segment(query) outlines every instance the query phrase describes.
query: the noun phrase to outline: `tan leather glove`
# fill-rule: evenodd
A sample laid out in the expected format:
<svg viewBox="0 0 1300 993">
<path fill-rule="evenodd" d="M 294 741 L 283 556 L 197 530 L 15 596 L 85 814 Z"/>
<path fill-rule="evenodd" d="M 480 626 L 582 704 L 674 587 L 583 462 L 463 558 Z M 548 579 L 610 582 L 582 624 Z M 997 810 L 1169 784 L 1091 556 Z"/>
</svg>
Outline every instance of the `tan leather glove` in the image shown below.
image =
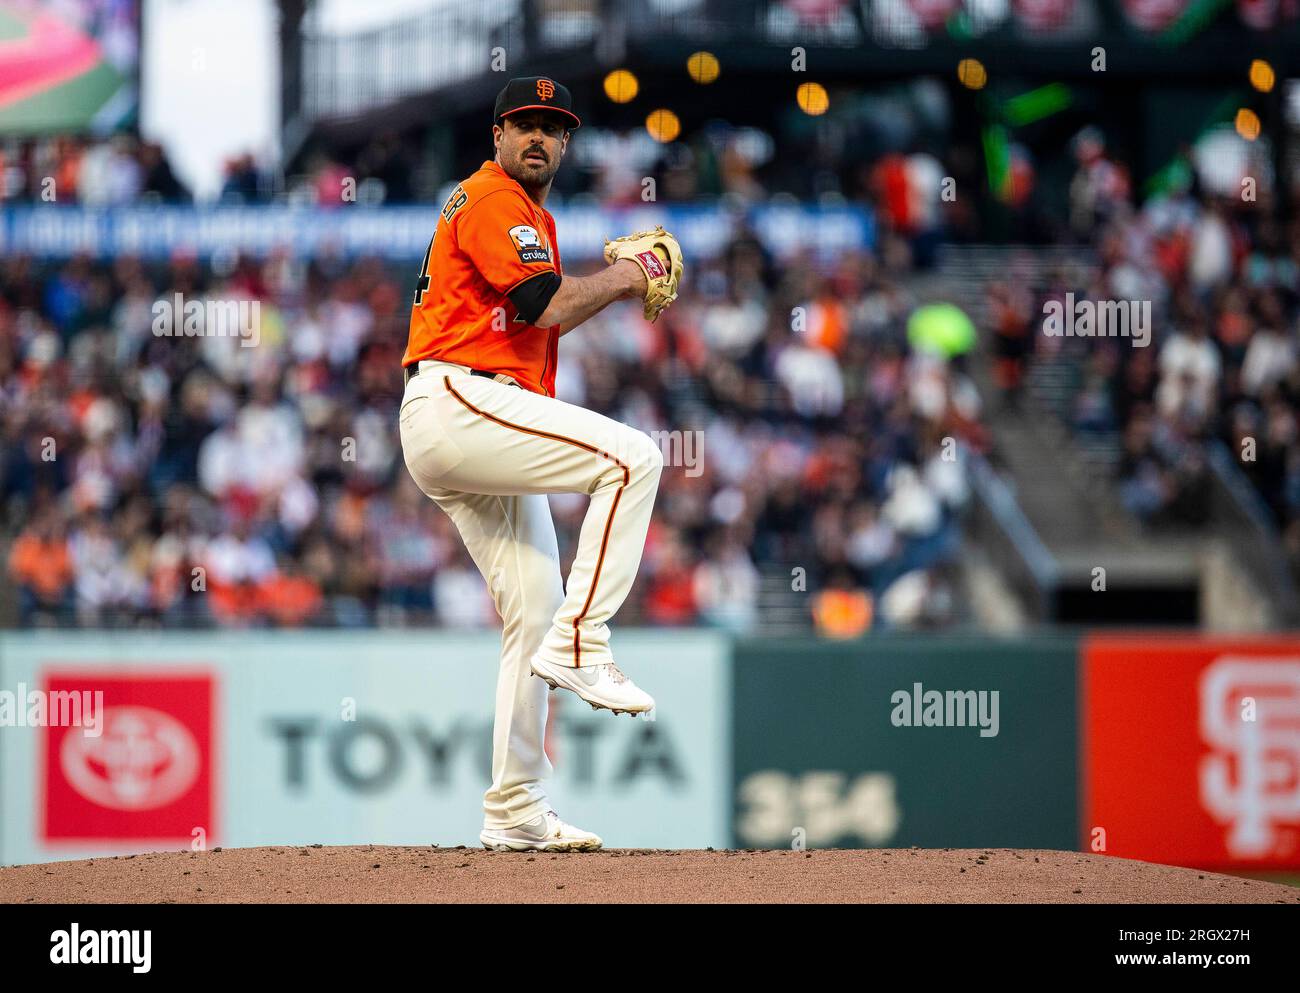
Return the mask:
<svg viewBox="0 0 1300 993">
<path fill-rule="evenodd" d="M 606 241 L 604 255 L 608 265 L 624 258 L 634 261 L 645 273 L 647 285 L 644 301 L 644 317 L 653 323 L 662 311 L 676 299 L 683 272 L 683 258 L 680 246 L 672 235 L 661 226 L 651 230 L 643 231 Z"/>
</svg>

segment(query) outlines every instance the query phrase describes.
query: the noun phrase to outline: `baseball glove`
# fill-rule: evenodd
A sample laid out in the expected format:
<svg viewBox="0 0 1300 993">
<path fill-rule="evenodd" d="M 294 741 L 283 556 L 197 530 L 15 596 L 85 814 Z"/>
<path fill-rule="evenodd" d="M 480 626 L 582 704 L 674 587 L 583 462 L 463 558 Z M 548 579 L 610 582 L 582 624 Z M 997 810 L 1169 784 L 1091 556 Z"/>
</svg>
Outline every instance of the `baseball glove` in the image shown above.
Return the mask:
<svg viewBox="0 0 1300 993">
<path fill-rule="evenodd" d="M 645 318 L 653 323 L 662 311 L 676 299 L 683 272 L 683 256 L 679 245 L 675 238 L 661 226 L 651 229 L 606 241 L 604 255 L 607 265 L 624 258 L 634 261 L 645 273 L 647 284 L 643 311 Z"/>
</svg>

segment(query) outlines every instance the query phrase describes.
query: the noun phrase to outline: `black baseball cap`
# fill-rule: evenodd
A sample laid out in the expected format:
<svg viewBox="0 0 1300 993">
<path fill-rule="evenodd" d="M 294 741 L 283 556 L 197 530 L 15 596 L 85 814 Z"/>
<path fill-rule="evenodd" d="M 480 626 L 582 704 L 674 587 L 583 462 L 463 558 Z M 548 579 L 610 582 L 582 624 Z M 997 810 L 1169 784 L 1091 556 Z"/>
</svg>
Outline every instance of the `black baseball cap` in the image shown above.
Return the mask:
<svg viewBox="0 0 1300 993">
<path fill-rule="evenodd" d="M 541 76 L 512 78 L 497 96 L 494 108 L 493 122 L 499 124 L 505 116 L 522 110 L 535 109 L 552 110 L 572 120 L 568 126 L 570 130 L 580 127 L 580 119 L 571 111 L 572 101 L 570 91 L 563 85 L 547 77 Z"/>
</svg>

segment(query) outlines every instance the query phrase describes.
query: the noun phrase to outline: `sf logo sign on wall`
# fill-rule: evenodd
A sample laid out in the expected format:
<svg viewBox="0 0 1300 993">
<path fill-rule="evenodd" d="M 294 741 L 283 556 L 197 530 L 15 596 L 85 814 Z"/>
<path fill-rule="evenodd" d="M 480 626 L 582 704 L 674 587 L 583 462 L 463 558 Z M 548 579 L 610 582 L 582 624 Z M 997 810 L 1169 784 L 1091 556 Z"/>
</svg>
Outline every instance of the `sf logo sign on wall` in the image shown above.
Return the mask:
<svg viewBox="0 0 1300 993">
<path fill-rule="evenodd" d="M 1300 657 L 1271 661 L 1228 657 L 1216 661 L 1203 672 L 1200 683 L 1200 734 L 1215 751 L 1201 761 L 1199 775 L 1202 804 L 1216 819 L 1229 825 L 1225 843 L 1236 858 L 1260 858 L 1295 841 L 1282 827 L 1300 823 Z"/>
<path fill-rule="evenodd" d="M 1107 854 L 1156 862 L 1213 868 L 1300 868 L 1300 639 L 1240 640 L 1150 636 L 1136 637 L 1106 636 L 1087 639 L 1082 649 L 1083 689 L 1082 752 L 1083 800 L 1079 836 L 1085 849 L 1093 838 L 1104 836 Z"/>
</svg>

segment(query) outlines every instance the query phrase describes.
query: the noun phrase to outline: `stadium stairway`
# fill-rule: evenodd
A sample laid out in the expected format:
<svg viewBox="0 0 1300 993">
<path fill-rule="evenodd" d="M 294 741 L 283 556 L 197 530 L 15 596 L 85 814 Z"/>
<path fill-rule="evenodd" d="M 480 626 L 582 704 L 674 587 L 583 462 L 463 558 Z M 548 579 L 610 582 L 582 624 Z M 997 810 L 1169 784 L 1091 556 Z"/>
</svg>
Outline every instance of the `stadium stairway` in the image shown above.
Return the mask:
<svg viewBox="0 0 1300 993">
<path fill-rule="evenodd" d="M 921 302 L 944 299 L 965 309 L 980 329 L 979 343 L 967 366 L 984 402 L 984 418 L 994 440 L 989 460 L 993 473 L 1015 499 L 1032 542 L 1049 558 L 1047 590 L 1027 590 L 1013 578 L 1009 585 L 1020 590 L 1028 619 L 1093 625 L 1135 623 L 1157 617 L 1178 624 L 1199 624 L 1217 629 L 1256 630 L 1268 627 L 1288 612 L 1268 590 L 1267 570 L 1241 554 L 1236 544 L 1220 538 L 1211 542 L 1193 531 L 1150 530 L 1127 511 L 1119 499 L 1116 474 L 1121 448 L 1117 432 L 1081 434 L 1070 429 L 1068 419 L 1078 384 L 1078 366 L 1067 358 L 1039 359 L 1030 366 L 1020 407 L 1005 406 L 994 383 L 985 294 L 991 281 L 1011 279 L 1039 287 L 1050 270 L 1091 264 L 1090 250 L 1074 246 L 977 246 L 947 246 L 938 270 L 912 287 Z M 985 548 L 987 561 L 1006 563 L 1005 549 Z M 975 529 L 976 541 L 990 542 L 989 529 Z M 1024 537 L 1015 537 L 1008 543 L 1025 544 Z"/>
<path fill-rule="evenodd" d="M 806 634 L 812 627 L 811 596 L 807 591 L 796 590 L 794 580 L 796 564 L 783 562 L 770 562 L 759 565 L 760 579 L 758 594 L 758 615 L 760 619 L 760 628 L 764 636 L 790 636 Z"/>
</svg>

